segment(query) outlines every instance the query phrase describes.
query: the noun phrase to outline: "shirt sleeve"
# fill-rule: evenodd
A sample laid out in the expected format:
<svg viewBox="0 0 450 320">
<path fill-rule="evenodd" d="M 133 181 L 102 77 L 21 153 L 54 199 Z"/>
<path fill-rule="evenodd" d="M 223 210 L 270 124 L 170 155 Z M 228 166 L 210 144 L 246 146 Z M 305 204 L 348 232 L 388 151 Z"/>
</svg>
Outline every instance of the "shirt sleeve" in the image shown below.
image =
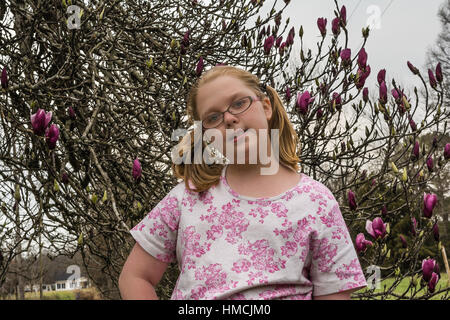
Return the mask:
<svg viewBox="0 0 450 320">
<path fill-rule="evenodd" d="M 136 241 L 145 251 L 154 257 L 164 262 L 170 263 L 176 261 L 176 249 L 178 225 L 181 214 L 181 208 L 180 206 L 183 193 L 183 187 L 184 183 L 180 183 L 171 190 L 145 217 L 135 226 L 129 231 Z"/>
<path fill-rule="evenodd" d="M 311 242 L 312 260 L 310 273 L 313 286 L 313 296 L 327 295 L 353 289 L 357 290 L 368 286 L 355 249 L 338 204 L 338 203 L 333 195 L 323 214 L 319 215 L 317 221 L 317 233 L 312 237 Z"/>
</svg>

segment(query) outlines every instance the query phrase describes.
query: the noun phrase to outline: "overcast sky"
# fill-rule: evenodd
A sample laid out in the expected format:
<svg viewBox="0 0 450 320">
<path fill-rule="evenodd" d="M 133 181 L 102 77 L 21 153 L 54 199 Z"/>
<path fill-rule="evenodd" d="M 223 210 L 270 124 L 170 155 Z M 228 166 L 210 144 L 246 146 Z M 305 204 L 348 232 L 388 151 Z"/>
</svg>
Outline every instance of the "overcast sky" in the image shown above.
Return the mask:
<svg viewBox="0 0 450 320">
<path fill-rule="evenodd" d="M 437 16 L 439 7 L 443 4 L 445 0 L 340 0 L 338 5 L 346 5 L 349 35 L 349 46 L 352 50 L 352 57 L 357 54 L 362 42 L 361 29 L 366 26 L 372 21 L 379 22 L 379 29 L 372 29 L 365 48 L 368 54 L 368 63 L 371 67 L 372 72 L 366 83 L 369 87 L 374 87 L 376 83 L 376 75 L 380 69 L 386 69 L 386 75 L 387 83 L 391 83 L 393 76 L 398 83 L 408 87 L 420 86 L 420 80 L 411 73 L 407 66 L 407 61 L 411 61 L 415 66 L 421 69 L 425 68 L 427 48 L 434 45 L 438 35 L 441 30 L 441 25 Z M 331 37 L 331 21 L 335 17 L 333 12 L 335 5 L 333 0 L 292 0 L 283 16 L 283 21 L 290 15 L 290 25 L 295 26 L 297 46 L 298 44 L 298 30 L 303 24 L 304 32 L 304 41 L 314 54 L 316 47 L 316 42 L 320 40 L 320 33 L 317 27 L 317 17 L 327 18 L 327 37 Z M 424 77 L 428 82 L 428 74 Z"/>
</svg>

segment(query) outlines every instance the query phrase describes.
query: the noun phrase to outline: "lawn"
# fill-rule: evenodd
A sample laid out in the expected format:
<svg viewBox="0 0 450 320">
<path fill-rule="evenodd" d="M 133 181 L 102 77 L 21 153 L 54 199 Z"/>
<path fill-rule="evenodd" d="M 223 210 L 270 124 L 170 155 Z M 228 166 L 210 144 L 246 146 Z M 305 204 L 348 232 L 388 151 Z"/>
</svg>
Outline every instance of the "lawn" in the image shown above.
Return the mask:
<svg viewBox="0 0 450 320">
<path fill-rule="evenodd" d="M 43 291 L 43 300 L 76 300 L 77 293 L 79 293 L 79 300 L 100 300 L 101 298 L 99 292 L 94 288 L 86 288 L 88 289 L 75 290 L 53 291 Z M 25 300 L 40 300 L 39 292 L 25 292 Z M 15 296 L 10 295 L 7 299 L 10 300 L 15 300 Z"/>
<path fill-rule="evenodd" d="M 409 286 L 411 277 L 408 277 L 401 280 L 400 282 L 393 291 L 394 295 L 390 295 L 386 296 L 388 300 L 396 300 L 400 298 L 395 295 L 403 295 L 407 290 Z M 376 289 L 372 292 L 375 294 L 384 292 L 384 291 L 389 289 L 394 282 L 396 278 L 388 278 L 381 281 L 380 289 Z M 448 277 L 446 273 L 441 273 L 441 277 L 438 282 L 436 286 L 435 292 L 439 291 L 446 288 L 450 288 L 448 285 Z M 420 284 L 416 284 L 417 291 L 414 297 L 415 299 L 424 295 L 427 294 L 428 290 L 426 286 L 421 289 Z M 446 295 L 446 291 L 431 298 L 431 300 L 440 300 Z M 412 286 L 402 299 L 409 299 L 413 293 L 413 289 Z M 367 288 L 365 288 L 355 292 L 354 294 L 370 291 L 371 290 Z M 374 297 L 377 299 L 381 299 L 383 297 Z"/>
</svg>

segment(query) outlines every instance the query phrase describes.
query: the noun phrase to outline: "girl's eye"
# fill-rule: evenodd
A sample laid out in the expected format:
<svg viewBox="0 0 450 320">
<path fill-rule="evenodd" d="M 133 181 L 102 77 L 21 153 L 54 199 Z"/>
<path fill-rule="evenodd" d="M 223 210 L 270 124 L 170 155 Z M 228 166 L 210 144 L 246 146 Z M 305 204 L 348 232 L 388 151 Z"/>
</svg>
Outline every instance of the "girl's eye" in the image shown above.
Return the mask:
<svg viewBox="0 0 450 320">
<path fill-rule="evenodd" d="M 212 114 L 214 115 L 210 115 L 207 119 L 209 122 L 213 122 L 217 120 L 218 120 L 219 117 L 218 114 Z"/>
</svg>

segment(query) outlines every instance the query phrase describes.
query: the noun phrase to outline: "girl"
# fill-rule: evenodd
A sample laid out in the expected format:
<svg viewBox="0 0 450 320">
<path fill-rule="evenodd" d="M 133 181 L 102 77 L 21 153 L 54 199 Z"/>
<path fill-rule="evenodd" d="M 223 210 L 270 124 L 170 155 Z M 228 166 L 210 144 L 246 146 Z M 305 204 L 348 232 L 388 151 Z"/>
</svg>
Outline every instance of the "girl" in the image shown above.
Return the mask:
<svg viewBox="0 0 450 320">
<path fill-rule="evenodd" d="M 244 148 L 245 164 L 239 164 L 234 161 L 228 164 L 183 163 L 171 165 L 176 176 L 185 181 L 179 183 L 130 231 L 136 243 L 122 270 L 119 281 L 119 288 L 124 299 L 158 299 L 154 290 L 170 262 L 177 262 L 181 271 L 170 299 L 350 299 L 351 293 L 367 285 L 354 247 L 336 199 L 327 187 L 303 173 L 298 173 L 297 137 L 277 92 L 269 86 L 260 86 L 258 77 L 238 68 L 220 65 L 208 70 L 192 88 L 188 97 L 187 110 L 190 123 L 201 120 L 204 134 L 217 129 L 222 135 L 226 147 L 229 129 L 239 134 L 231 146 Z M 266 138 L 268 150 L 272 150 L 265 159 L 258 152 L 257 163 L 249 163 L 250 151 L 257 149 L 262 138 Z M 270 141 L 262 129 L 278 129 L 279 141 Z M 279 164 L 275 174 L 261 174 L 261 170 Z M 192 141 L 183 152 L 194 147 L 193 131 L 185 141 Z M 270 146 L 279 147 L 279 160 Z"/>
</svg>

